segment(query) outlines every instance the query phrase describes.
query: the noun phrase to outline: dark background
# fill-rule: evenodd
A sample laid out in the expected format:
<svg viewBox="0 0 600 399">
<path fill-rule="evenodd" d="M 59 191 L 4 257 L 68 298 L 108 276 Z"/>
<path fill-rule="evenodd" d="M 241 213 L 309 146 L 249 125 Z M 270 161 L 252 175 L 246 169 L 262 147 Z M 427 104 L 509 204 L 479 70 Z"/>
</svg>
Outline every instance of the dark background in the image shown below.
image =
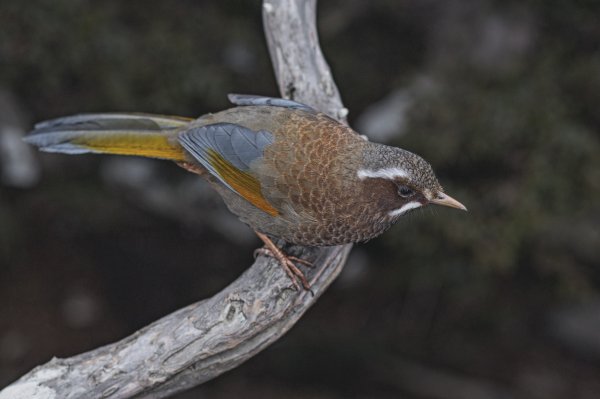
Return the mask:
<svg viewBox="0 0 600 399">
<path fill-rule="evenodd" d="M 321 43 L 350 114 L 350 124 L 376 141 L 385 141 L 419 153 L 432 164 L 446 190 L 469 207 L 469 213 L 431 207 L 405 217 L 388 234 L 356 248 L 342 276 L 287 336 L 237 369 L 177 398 L 363 398 L 600 398 L 600 90 L 600 5 L 597 1 L 337 0 L 321 2 L 319 9 Z M 117 157 L 40 154 L 22 145 L 18 138 L 38 120 L 81 112 L 138 111 L 194 116 L 227 107 L 227 92 L 278 95 L 263 37 L 259 1 L 168 1 L 2 0 L 0 14 L 0 387 L 53 356 L 70 356 L 119 339 L 175 309 L 218 292 L 250 265 L 258 240 L 226 211 L 218 198 L 199 179 L 167 162 Z"/>
</svg>

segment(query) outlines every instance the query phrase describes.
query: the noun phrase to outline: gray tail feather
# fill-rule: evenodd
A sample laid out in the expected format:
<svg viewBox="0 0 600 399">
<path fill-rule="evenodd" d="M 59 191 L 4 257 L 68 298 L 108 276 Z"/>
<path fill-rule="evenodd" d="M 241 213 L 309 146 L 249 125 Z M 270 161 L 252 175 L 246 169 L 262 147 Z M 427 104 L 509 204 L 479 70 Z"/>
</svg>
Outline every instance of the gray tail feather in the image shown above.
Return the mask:
<svg viewBox="0 0 600 399">
<path fill-rule="evenodd" d="M 135 128 L 147 130 L 160 130 L 179 127 L 187 125 L 192 119 L 183 117 L 159 115 L 139 113 L 99 113 L 97 114 L 81 114 L 72 116 L 62 117 L 41 122 L 35 125 L 35 129 L 32 133 L 42 130 L 49 129 L 56 129 L 60 127 L 75 127 L 87 130 L 108 129 L 106 128 L 116 127 L 120 130 L 126 129 L 131 131 Z"/>
<path fill-rule="evenodd" d="M 162 135 L 187 125 L 192 119 L 179 117 L 134 113 L 107 113 L 103 114 L 82 114 L 54 119 L 38 123 L 30 134 L 24 137 L 24 141 L 37 147 L 43 151 L 76 154 L 99 152 L 85 146 L 77 145 L 76 140 L 83 138 L 92 139 L 99 136 L 106 137 L 112 135 L 116 136 L 125 134 L 130 135 L 140 134 L 145 135 L 158 134 Z"/>
</svg>

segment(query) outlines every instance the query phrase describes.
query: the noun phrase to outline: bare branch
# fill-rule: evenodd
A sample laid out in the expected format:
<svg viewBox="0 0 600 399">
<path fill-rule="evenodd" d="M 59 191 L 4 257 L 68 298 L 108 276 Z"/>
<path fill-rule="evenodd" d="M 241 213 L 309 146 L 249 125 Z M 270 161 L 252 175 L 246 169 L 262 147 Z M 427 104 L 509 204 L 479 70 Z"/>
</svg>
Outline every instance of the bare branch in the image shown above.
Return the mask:
<svg viewBox="0 0 600 399">
<path fill-rule="evenodd" d="M 348 111 L 343 105 L 336 85 L 332 77 L 330 69 L 320 49 L 316 24 L 316 0 L 265 0 L 263 4 L 263 18 L 266 38 L 280 92 L 283 97 L 293 99 L 310 105 L 345 123 Z"/>
<path fill-rule="evenodd" d="M 306 273 L 312 284 L 314 295 L 307 291 L 295 291 L 281 267 L 273 259 L 260 257 L 253 266 L 228 287 L 211 298 L 191 305 L 161 319 L 120 341 L 67 359 L 56 359 L 36 368 L 0 392 L 0 399 L 79 398 L 162 398 L 203 383 L 239 365 L 277 340 L 293 326 L 340 273 L 352 245 L 326 248 L 285 248 L 288 252 L 312 261 L 316 267 Z M 345 120 L 346 112 L 326 62 L 319 48 L 316 26 L 316 0 L 266 0 L 262 6 L 266 36 L 282 95 L 311 105 L 341 120 Z"/>
</svg>

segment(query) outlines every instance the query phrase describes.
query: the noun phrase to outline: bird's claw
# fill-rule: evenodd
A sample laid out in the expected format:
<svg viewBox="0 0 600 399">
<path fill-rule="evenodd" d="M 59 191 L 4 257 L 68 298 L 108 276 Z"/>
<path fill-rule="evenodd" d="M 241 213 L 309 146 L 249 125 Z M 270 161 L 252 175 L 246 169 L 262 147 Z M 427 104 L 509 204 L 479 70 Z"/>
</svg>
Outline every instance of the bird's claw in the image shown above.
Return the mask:
<svg viewBox="0 0 600 399">
<path fill-rule="evenodd" d="M 314 295 L 309 282 L 307 280 L 304 274 L 293 262 L 296 262 L 309 267 L 314 266 L 311 262 L 292 256 L 287 255 L 277 248 L 276 251 L 266 247 L 255 249 L 254 254 L 255 259 L 258 255 L 262 255 L 277 259 L 292 282 L 296 290 L 300 290 L 300 283 L 305 290 L 309 291 Z"/>
</svg>

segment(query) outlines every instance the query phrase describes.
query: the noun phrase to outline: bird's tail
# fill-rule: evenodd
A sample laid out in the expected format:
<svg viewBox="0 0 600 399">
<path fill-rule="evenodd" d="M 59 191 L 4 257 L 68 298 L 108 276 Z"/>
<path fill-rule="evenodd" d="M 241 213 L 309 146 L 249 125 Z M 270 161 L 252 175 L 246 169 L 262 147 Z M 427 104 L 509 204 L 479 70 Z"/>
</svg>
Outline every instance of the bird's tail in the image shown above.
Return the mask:
<svg viewBox="0 0 600 399">
<path fill-rule="evenodd" d="M 110 114 L 84 114 L 60 118 L 39 123 L 31 133 L 24 138 L 25 141 L 40 148 L 42 151 L 72 154 L 93 153 L 100 153 L 141 156 L 179 161 L 186 161 L 185 152 L 177 141 L 177 133 L 179 129 L 190 123 L 192 119 L 178 117 L 142 114 L 127 114 L 114 113 Z"/>
</svg>

